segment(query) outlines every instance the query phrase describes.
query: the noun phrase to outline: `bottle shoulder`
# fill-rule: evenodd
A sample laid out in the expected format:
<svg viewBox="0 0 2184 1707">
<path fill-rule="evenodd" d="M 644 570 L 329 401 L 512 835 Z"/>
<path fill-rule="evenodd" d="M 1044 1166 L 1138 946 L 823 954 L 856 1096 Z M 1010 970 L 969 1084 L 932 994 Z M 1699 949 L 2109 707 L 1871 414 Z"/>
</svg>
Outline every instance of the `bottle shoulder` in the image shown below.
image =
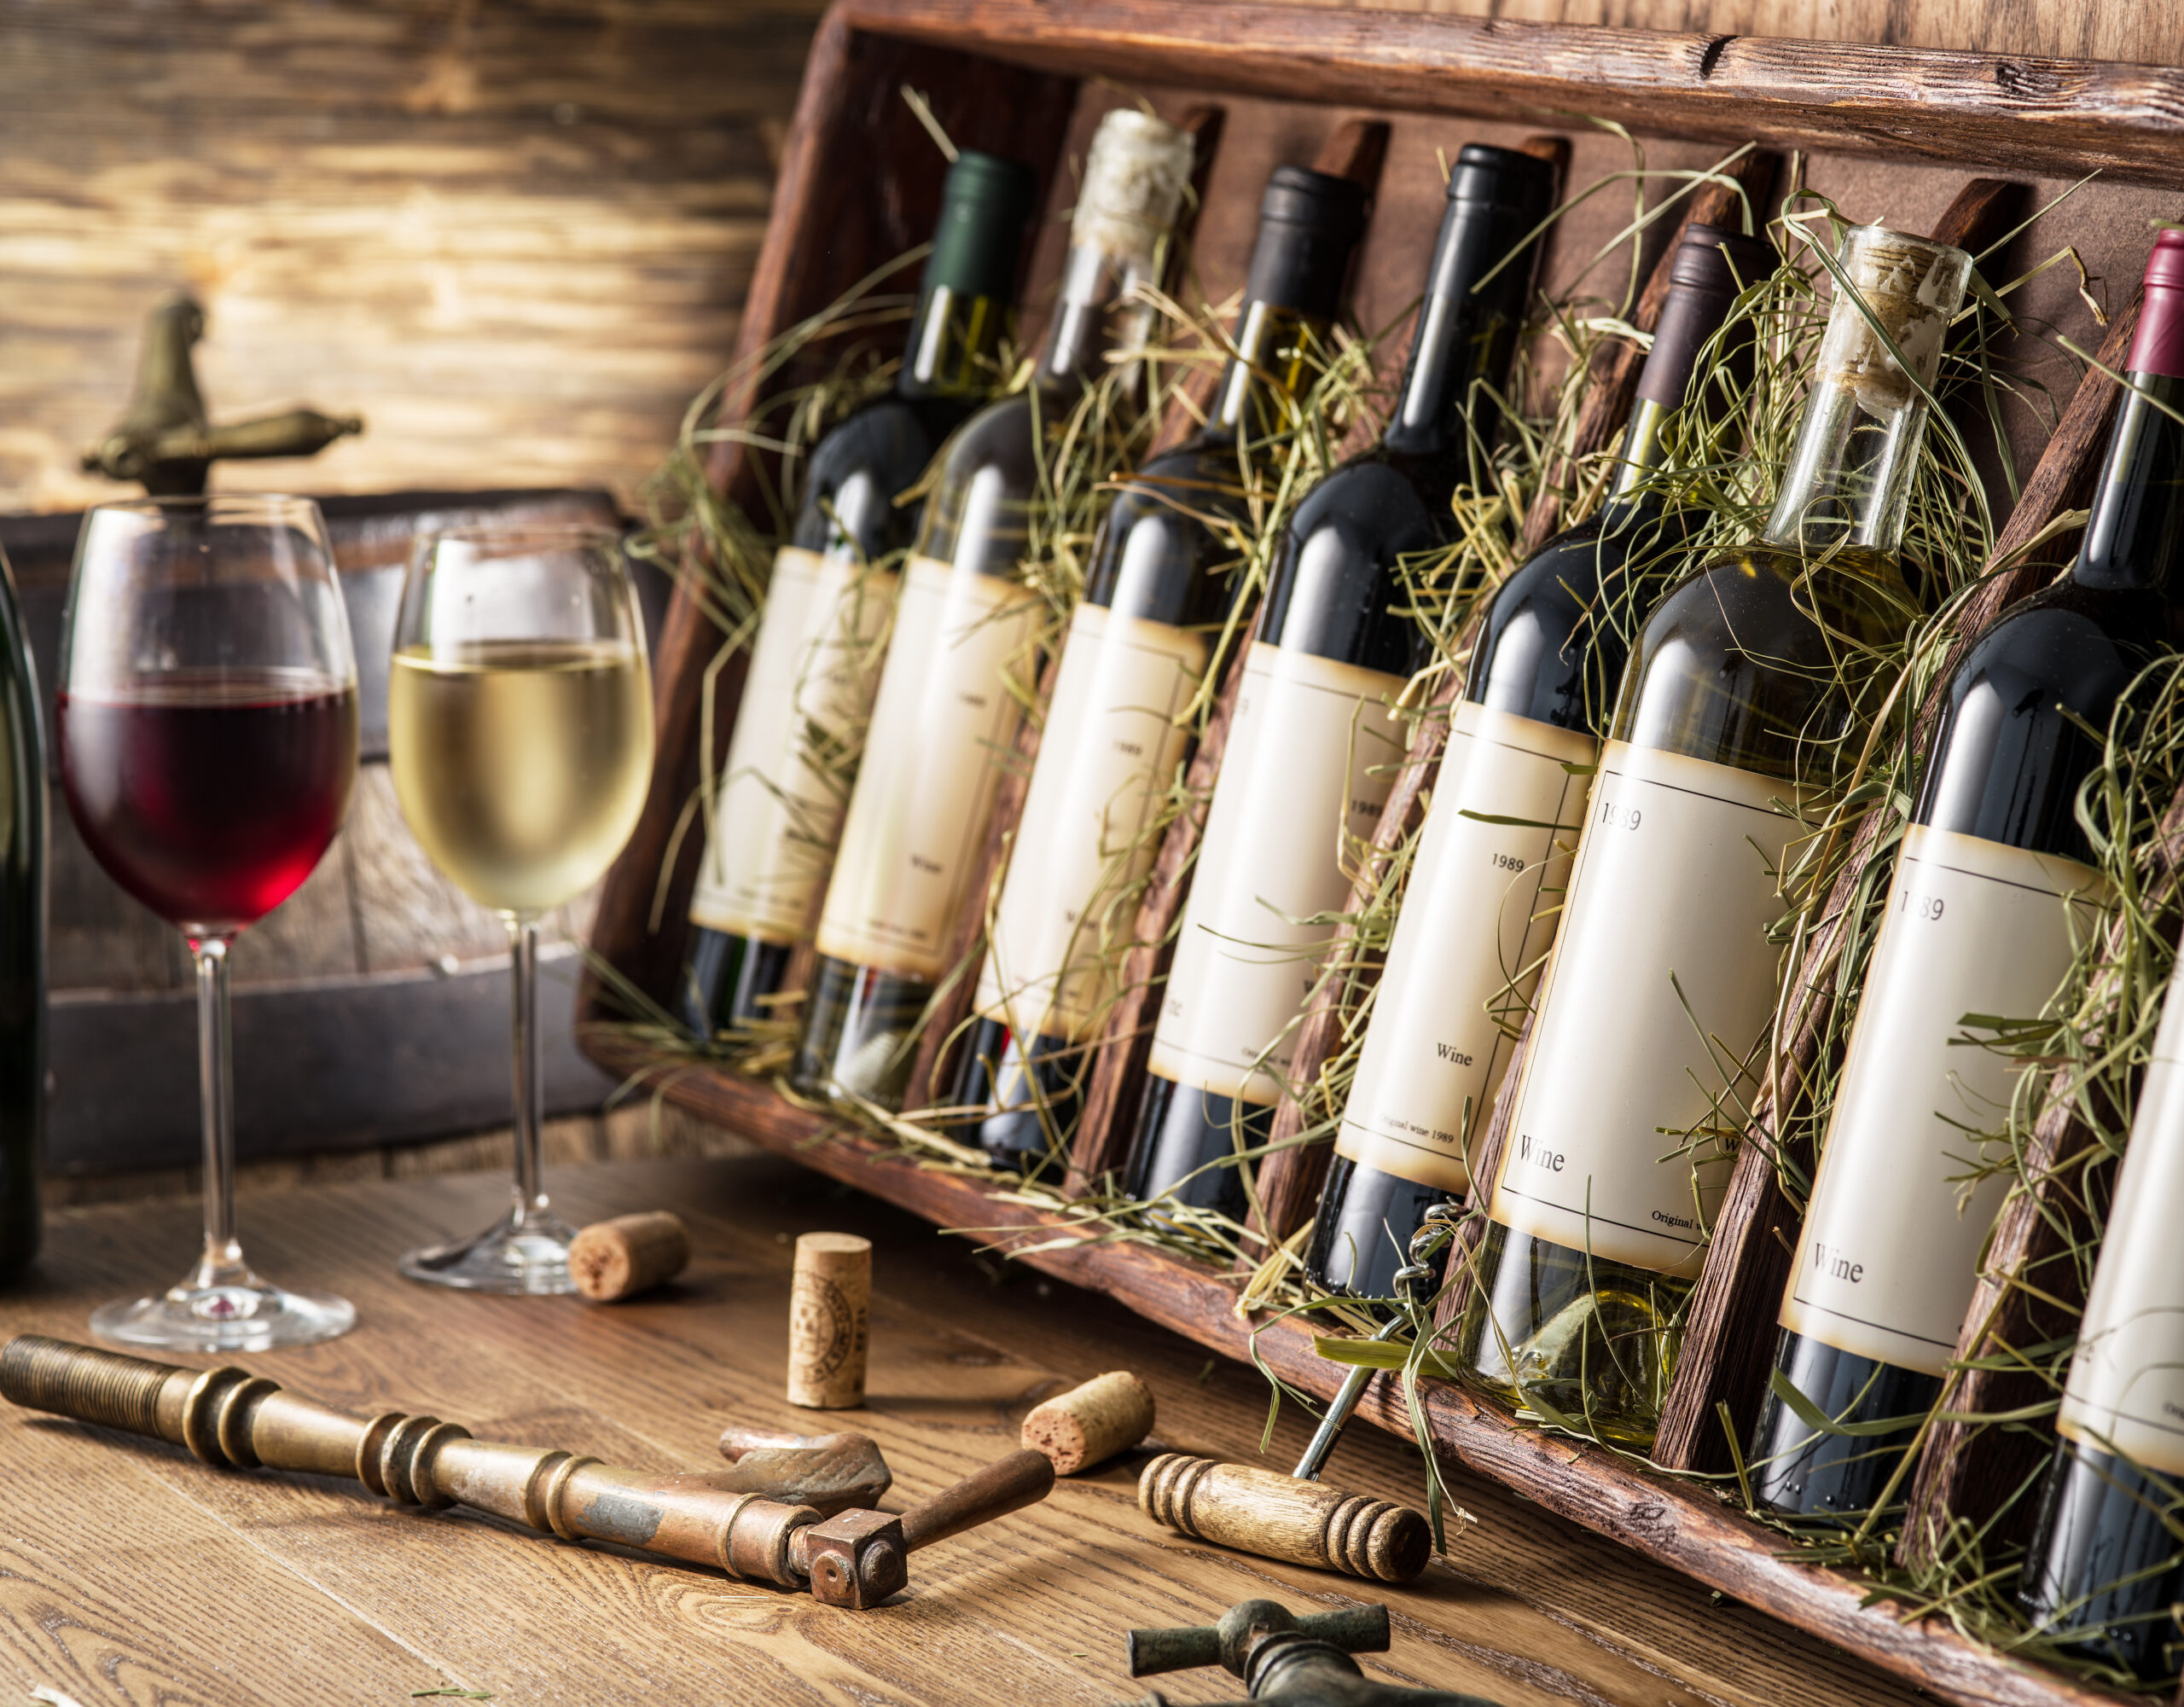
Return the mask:
<svg viewBox="0 0 2184 1707">
<path fill-rule="evenodd" d="M 1614 536 L 1604 538 L 1604 518 L 1597 514 L 1560 531 L 1510 573 L 1486 605 L 1467 676 L 1465 697 L 1478 704 L 1561 728 L 1589 729 L 1599 720 L 1621 674 L 1626 649 L 1619 632 L 1600 623 L 1602 574 L 1619 569 L 1623 555 Z"/>
<path fill-rule="evenodd" d="M 945 445 L 942 479 L 948 484 L 966 484 L 985 469 L 996 469 L 1010 491 L 1028 493 L 1037 483 L 1034 409 L 1028 394 L 1020 392 L 990 402 L 958 427 Z"/>
<path fill-rule="evenodd" d="M 917 516 L 915 507 L 897 507 L 896 496 L 915 484 L 930 463 L 938 440 L 927 409 L 892 394 L 870 401 L 823 434 L 810 453 L 793 541 L 800 547 L 822 552 L 848 549 L 868 558 L 878 558 L 907 543 Z"/>
</svg>

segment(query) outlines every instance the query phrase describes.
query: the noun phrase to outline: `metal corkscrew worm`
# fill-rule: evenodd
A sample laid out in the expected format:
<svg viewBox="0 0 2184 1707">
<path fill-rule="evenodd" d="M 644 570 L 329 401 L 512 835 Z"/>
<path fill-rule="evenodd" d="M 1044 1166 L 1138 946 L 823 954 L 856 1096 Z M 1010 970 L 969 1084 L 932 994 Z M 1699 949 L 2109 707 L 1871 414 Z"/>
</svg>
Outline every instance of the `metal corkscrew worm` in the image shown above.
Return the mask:
<svg viewBox="0 0 2184 1707">
<path fill-rule="evenodd" d="M 198 1372 L 36 1335 L 21 1335 L 0 1350 L 0 1395 L 16 1404 L 175 1443 L 213 1466 L 289 1470 L 350 1478 L 398 1503 L 427 1508 L 463 1505 L 569 1541 L 600 1540 L 808 1593 L 828 1605 L 868 1608 L 907 1586 L 909 1553 L 1043 1499 L 1054 1484 L 1052 1464 L 1037 1451 L 1013 1453 L 899 1516 L 864 1508 L 822 1512 L 752 1490 L 748 1473 L 673 1474 L 624 1469 L 566 1451 L 478 1441 L 458 1424 L 392 1411 L 366 1420 L 286 1391 L 273 1382 L 231 1366 Z"/>
</svg>

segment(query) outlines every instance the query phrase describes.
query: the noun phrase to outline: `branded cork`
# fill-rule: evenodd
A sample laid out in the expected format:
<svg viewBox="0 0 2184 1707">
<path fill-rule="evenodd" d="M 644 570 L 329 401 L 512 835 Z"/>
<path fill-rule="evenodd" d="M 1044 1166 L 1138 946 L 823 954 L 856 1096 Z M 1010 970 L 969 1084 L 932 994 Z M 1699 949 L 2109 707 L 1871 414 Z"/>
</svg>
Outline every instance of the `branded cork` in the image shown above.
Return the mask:
<svg viewBox="0 0 2184 1707">
<path fill-rule="evenodd" d="M 1154 1427 L 1154 1398 L 1147 1385 L 1130 1371 L 1112 1371 L 1100 1375 L 1036 1407 L 1024 1420 L 1020 1436 L 1022 1447 L 1044 1453 L 1058 1474 L 1066 1475 L 1102 1461 L 1141 1442 Z"/>
<path fill-rule="evenodd" d="M 567 1251 L 570 1273 L 578 1294 L 592 1302 L 616 1302 L 672 1280 L 687 1266 L 690 1253 L 688 1234 L 680 1218 L 667 1211 L 630 1214 L 587 1226 L 577 1234 Z"/>
<path fill-rule="evenodd" d="M 822 1232 L 801 1234 L 797 1240 L 789 1315 L 789 1346 L 787 1397 L 793 1404 L 812 1408 L 850 1408 L 862 1405 L 864 1396 L 871 1273 L 871 1242 L 857 1235 Z"/>
</svg>

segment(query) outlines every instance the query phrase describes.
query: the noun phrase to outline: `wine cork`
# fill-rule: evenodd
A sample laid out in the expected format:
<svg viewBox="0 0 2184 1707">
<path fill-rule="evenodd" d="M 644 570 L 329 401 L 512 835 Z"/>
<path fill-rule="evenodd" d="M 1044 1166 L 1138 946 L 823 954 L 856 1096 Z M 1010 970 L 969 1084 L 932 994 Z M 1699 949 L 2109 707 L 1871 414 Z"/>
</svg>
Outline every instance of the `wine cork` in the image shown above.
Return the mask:
<svg viewBox="0 0 2184 1707">
<path fill-rule="evenodd" d="M 789 1349 L 787 1398 L 793 1404 L 813 1408 L 850 1408 L 863 1402 L 868 1343 L 868 1315 L 871 1280 L 871 1245 L 863 1237 L 834 1233 L 808 1233 L 797 1240 L 790 1305 Z"/>
<path fill-rule="evenodd" d="M 628 1215 L 590 1225 L 579 1231 L 568 1249 L 570 1274 L 578 1293 L 592 1302 L 620 1300 L 666 1282 L 682 1272 L 689 1259 L 689 1240 L 683 1223 L 671 1211 L 653 1211 Z"/>
<path fill-rule="evenodd" d="M 1058 1475 L 1069 1475 L 1137 1444 L 1153 1430 L 1155 1411 L 1153 1396 L 1144 1383 L 1130 1371 L 1114 1371 L 1102 1374 L 1039 1404 L 1023 1420 L 1021 1446 L 1046 1454 Z"/>
</svg>

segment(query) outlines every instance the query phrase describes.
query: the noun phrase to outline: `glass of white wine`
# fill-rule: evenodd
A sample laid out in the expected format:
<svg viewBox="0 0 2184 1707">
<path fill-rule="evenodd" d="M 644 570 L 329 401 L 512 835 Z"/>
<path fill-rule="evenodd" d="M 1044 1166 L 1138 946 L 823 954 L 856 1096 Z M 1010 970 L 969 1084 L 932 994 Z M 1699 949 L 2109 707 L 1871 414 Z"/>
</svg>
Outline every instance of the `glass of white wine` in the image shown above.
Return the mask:
<svg viewBox="0 0 2184 1707">
<path fill-rule="evenodd" d="M 564 527 L 462 529 L 420 537 L 414 546 L 394 639 L 388 705 L 390 756 L 397 795 L 408 823 L 434 862 L 465 892 L 500 914 L 510 932 L 514 992 L 515 1198 L 508 1215 L 475 1237 L 410 1251 L 399 1263 L 404 1275 L 438 1285 L 507 1293 L 551 1294 L 572 1292 L 566 1252 L 573 1231 L 553 1215 L 541 1182 L 540 1116 L 543 1088 L 537 1031 L 537 920 L 595 883 L 619 854 L 639 820 L 654 752 L 650 681 L 640 613 L 617 537 L 605 531 Z"/>
</svg>

